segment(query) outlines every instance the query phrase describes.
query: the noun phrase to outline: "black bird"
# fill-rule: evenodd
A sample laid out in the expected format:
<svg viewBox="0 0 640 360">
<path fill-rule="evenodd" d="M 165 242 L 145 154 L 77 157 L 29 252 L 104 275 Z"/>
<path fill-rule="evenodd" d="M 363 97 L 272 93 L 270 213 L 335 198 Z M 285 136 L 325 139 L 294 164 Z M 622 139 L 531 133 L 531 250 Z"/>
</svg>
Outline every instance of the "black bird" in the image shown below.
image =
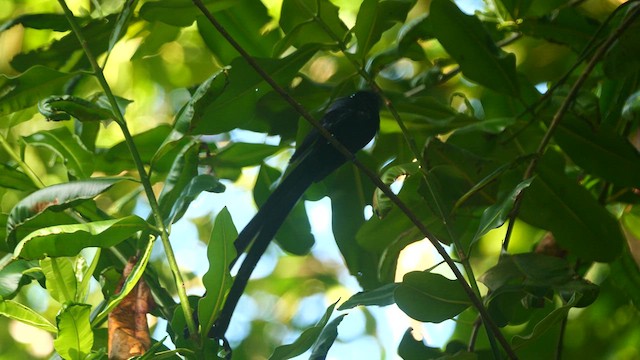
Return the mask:
<svg viewBox="0 0 640 360">
<path fill-rule="evenodd" d="M 320 181 L 346 162 L 345 156 L 336 149 L 317 129 L 313 128 L 296 150 L 291 158 L 284 178 L 248 224 L 240 233 L 234 244 L 239 256 L 249 247 L 247 254 L 235 278 L 222 310 L 210 334 L 213 338 L 223 339 L 234 310 L 258 261 L 293 207 L 312 183 Z M 327 110 L 321 120 L 321 125 L 338 141 L 352 153 L 357 152 L 371 141 L 379 129 L 379 116 L 380 100 L 377 94 L 370 91 L 359 91 L 347 97 L 337 99 Z M 238 257 L 232 261 L 230 268 L 234 265 Z"/>
</svg>

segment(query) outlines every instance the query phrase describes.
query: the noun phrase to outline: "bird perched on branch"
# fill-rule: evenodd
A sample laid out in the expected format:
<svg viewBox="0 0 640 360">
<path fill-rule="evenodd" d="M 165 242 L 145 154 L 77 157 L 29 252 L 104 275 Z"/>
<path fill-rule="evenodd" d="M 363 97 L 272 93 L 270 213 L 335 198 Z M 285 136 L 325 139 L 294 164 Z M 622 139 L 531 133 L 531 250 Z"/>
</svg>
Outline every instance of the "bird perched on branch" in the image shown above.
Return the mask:
<svg viewBox="0 0 640 360">
<path fill-rule="evenodd" d="M 291 158 L 283 180 L 260 208 L 258 212 L 238 236 L 234 244 L 236 248 L 238 256 L 248 249 L 247 255 L 240 267 L 219 317 L 210 333 L 212 337 L 223 339 L 234 310 L 258 261 L 293 207 L 312 183 L 320 181 L 346 162 L 347 158 L 330 143 L 318 130 L 313 128 L 298 147 Z M 334 138 L 353 154 L 365 146 L 373 139 L 379 128 L 379 116 L 380 100 L 377 94 L 370 91 L 359 91 L 349 96 L 335 100 L 322 117 L 321 124 Z M 231 263 L 231 268 L 239 258 L 237 257 Z"/>
</svg>

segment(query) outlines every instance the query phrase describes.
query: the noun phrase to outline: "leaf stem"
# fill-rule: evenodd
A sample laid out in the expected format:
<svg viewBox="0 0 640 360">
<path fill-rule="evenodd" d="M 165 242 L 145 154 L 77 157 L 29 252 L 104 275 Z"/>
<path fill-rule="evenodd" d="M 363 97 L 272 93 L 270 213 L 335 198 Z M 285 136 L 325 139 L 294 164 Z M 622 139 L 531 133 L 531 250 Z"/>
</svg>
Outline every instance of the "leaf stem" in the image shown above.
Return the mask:
<svg viewBox="0 0 640 360">
<path fill-rule="evenodd" d="M 136 165 L 144 191 L 150 206 L 157 227 L 160 232 L 160 236 L 169 265 L 172 272 L 188 329 L 193 336 L 197 335 L 197 330 L 191 314 L 191 310 L 186 292 L 186 288 L 176 260 L 175 255 L 170 243 L 168 231 L 163 222 L 159 207 L 148 175 L 123 115 L 112 92 L 96 59 L 89 48 L 88 43 L 74 17 L 64 0 L 58 0 L 67 18 L 74 33 L 78 39 L 83 49 L 85 54 L 91 65 L 95 76 L 100 84 L 108 99 L 115 117 L 114 121 L 118 124 L 125 138 L 125 141 Z M 154 242 L 156 238 L 152 238 L 148 241 Z"/>
</svg>

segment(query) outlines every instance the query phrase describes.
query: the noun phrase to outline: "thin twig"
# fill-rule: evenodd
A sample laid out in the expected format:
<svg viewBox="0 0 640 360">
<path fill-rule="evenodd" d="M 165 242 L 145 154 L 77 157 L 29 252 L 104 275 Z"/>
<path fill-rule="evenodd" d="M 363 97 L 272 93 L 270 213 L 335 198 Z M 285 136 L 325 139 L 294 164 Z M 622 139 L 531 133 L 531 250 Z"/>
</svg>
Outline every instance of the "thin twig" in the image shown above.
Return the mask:
<svg viewBox="0 0 640 360">
<path fill-rule="evenodd" d="M 193 2 L 222 36 L 226 39 L 268 84 L 306 120 L 341 153 L 369 178 L 410 220 L 432 244 L 450 268 L 453 273 L 474 306 L 478 311 L 489 328 L 496 337 L 509 357 L 513 359 L 518 359 L 506 339 L 490 317 L 481 300 L 469 285 L 451 257 L 440 243 L 437 237 L 431 233 L 410 209 L 391 190 L 375 173 L 366 167 L 325 129 L 307 112 L 305 108 L 294 99 L 265 72 L 261 67 L 235 40 L 213 16 L 204 5 L 201 0 L 193 0 Z M 387 105 L 391 104 L 387 100 Z"/>
</svg>

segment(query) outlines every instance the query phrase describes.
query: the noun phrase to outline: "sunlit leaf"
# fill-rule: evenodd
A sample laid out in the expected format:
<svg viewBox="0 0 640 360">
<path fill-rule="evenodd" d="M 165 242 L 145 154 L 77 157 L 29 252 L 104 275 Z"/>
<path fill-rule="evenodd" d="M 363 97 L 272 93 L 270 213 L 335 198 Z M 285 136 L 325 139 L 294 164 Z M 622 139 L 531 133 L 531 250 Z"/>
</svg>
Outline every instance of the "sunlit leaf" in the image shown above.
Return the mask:
<svg viewBox="0 0 640 360">
<path fill-rule="evenodd" d="M 90 325 L 89 318 L 91 311 L 91 306 L 87 304 L 67 304 L 56 317 L 58 332 L 58 336 L 53 342 L 56 350 L 63 358 L 73 360 L 80 360 L 85 359 L 90 352 L 94 341 L 93 333 Z"/>
<path fill-rule="evenodd" d="M 45 256 L 70 256 L 77 255 L 81 249 L 88 247 L 96 247 L 107 248 L 117 244 L 132 236 L 137 232 L 145 229 L 149 226 L 144 220 L 134 215 L 118 219 L 78 224 L 53 226 L 36 230 L 20 241 L 14 252 L 14 256 L 29 259 L 41 258 Z"/>
<path fill-rule="evenodd" d="M 238 234 L 227 208 L 223 208 L 216 218 L 211 236 L 208 243 L 207 256 L 209 264 L 209 268 L 203 277 L 203 284 L 207 290 L 206 294 L 198 303 L 198 318 L 201 325 L 201 333 L 205 338 L 221 310 L 228 292 L 232 283 L 231 275 L 229 271 L 229 266 L 237 254 L 234 245 L 234 241 Z"/>
<path fill-rule="evenodd" d="M 55 334 L 58 331 L 54 325 L 38 312 L 22 304 L 15 301 L 0 299 L 0 315 L 5 316 L 11 319 L 16 320 L 35 327 Z"/>
</svg>

